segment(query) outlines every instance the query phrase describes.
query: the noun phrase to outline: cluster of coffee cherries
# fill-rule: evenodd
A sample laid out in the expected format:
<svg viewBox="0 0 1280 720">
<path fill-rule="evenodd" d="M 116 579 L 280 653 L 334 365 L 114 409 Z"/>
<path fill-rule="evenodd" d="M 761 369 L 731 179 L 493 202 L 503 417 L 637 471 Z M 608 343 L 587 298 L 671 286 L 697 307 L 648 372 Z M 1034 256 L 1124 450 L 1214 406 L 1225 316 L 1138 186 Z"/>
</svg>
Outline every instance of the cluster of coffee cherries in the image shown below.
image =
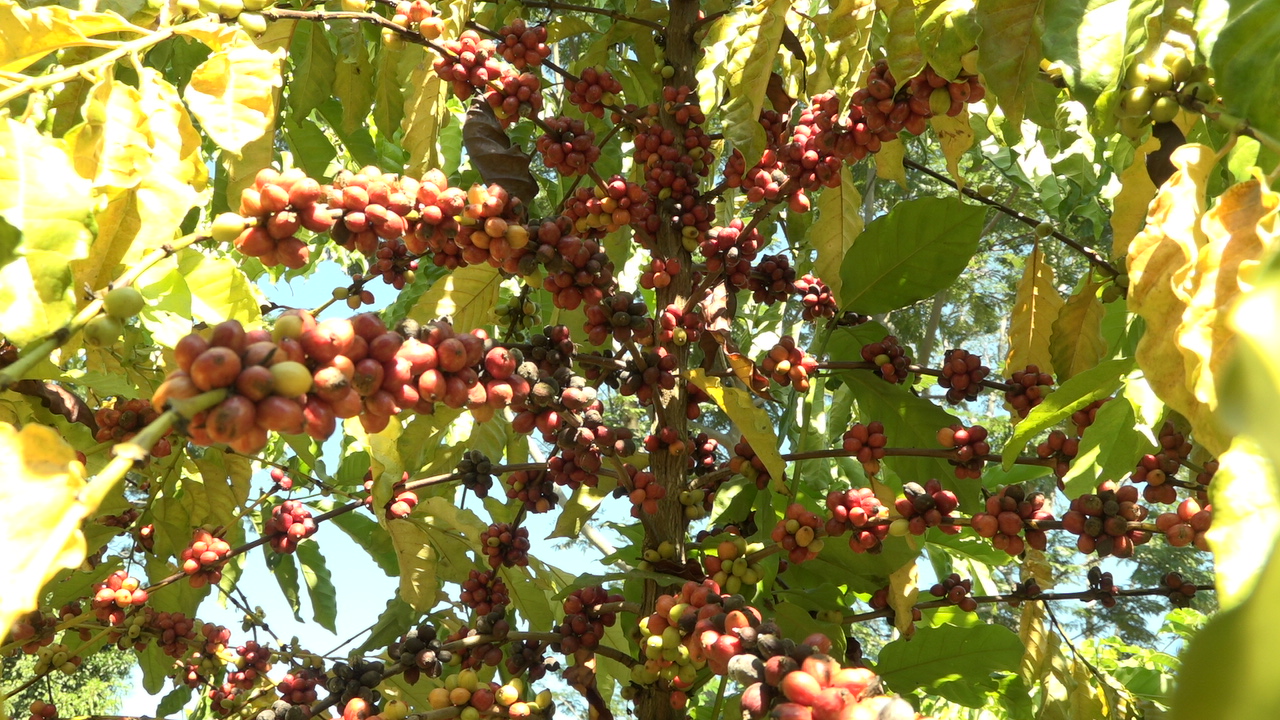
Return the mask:
<svg viewBox="0 0 1280 720">
<path fill-rule="evenodd" d="M 614 266 L 597 239 L 572 236 L 572 221 L 566 216 L 561 216 L 558 221 L 545 221 L 539 226 L 537 236 L 538 245 L 533 257 L 545 267 L 546 275 L 543 280 L 543 288 L 552 294 L 554 306 L 567 310 L 575 310 L 584 303 L 588 306 L 599 304 L 605 296 L 615 291 Z"/>
<path fill-rule="evenodd" d="M 981 357 L 970 353 L 963 349 L 950 349 L 945 353 L 941 370 L 942 374 L 938 381 L 939 386 L 948 389 L 945 397 L 948 403 L 955 404 L 975 400 L 982 389 L 982 382 L 990 373 L 990 369 L 982 364 Z"/>
<path fill-rule="evenodd" d="M 508 329 L 511 337 L 523 337 L 524 331 L 542 322 L 539 305 L 523 295 L 514 295 L 505 302 L 494 308 L 491 313 L 491 318 L 496 324 Z"/>
<path fill-rule="evenodd" d="M 705 324 L 700 309 L 685 310 L 676 304 L 669 304 L 658 316 L 656 324 L 656 340 L 661 343 L 670 343 L 680 346 L 696 342 L 702 333 Z"/>
<path fill-rule="evenodd" d="M 530 548 L 529 529 L 505 523 L 496 523 L 489 526 L 481 537 L 482 550 L 490 567 L 495 569 L 500 566 L 513 567 L 524 567 L 528 565 L 528 552 Z"/>
<path fill-rule="evenodd" d="M 860 108 L 868 131 L 880 135 L 881 139 L 888 140 L 903 130 L 918 136 L 925 131 L 928 119 L 936 115 L 958 116 L 965 104 L 980 101 L 985 95 L 985 89 L 975 74 L 961 76 L 952 82 L 939 75 L 928 65 L 918 74 L 899 87 L 885 60 L 881 60 L 869 73 L 867 85 L 853 94 L 852 103 Z"/>
<path fill-rule="evenodd" d="M 1164 533 L 1169 544 L 1175 547 L 1184 547 L 1192 544 L 1198 549 L 1206 551 L 1211 550 L 1204 534 L 1212 524 L 1212 505 L 1201 506 L 1197 499 L 1187 498 L 1180 503 L 1174 512 L 1165 512 L 1157 516 L 1155 525 L 1158 531 Z"/>
<path fill-rule="evenodd" d="M 482 571 L 474 570 L 469 571 L 468 577 L 462 584 L 460 600 L 463 604 L 474 609 L 476 615 L 481 616 L 487 615 L 499 608 L 504 608 L 510 601 L 507 586 L 499 576 L 497 570 Z"/>
<path fill-rule="evenodd" d="M 542 156 L 542 162 L 547 168 L 555 170 L 563 176 L 571 176 L 584 173 L 599 160 L 600 149 L 595 143 L 595 134 L 587 130 L 582 120 L 566 117 L 545 119 L 546 131 L 535 140 L 535 147 Z"/>
<path fill-rule="evenodd" d="M 454 471 L 459 475 L 462 485 L 478 497 L 483 498 L 487 497 L 493 482 L 493 472 L 494 468 L 492 462 L 480 450 L 469 450 L 464 451 Z"/>
<path fill-rule="evenodd" d="M 770 350 L 766 357 L 760 363 L 761 370 L 771 377 L 773 381 L 785 387 L 793 384 L 799 392 L 808 392 L 811 374 L 815 372 L 818 364 L 816 359 L 797 346 L 796 341 L 792 336 L 783 336 Z"/>
<path fill-rule="evenodd" d="M 928 527 L 937 527 L 947 534 L 957 534 L 960 529 L 952 515 L 958 506 L 958 499 L 954 493 L 944 489 L 938 479 L 931 479 L 923 487 L 914 482 L 905 483 L 903 487 L 904 496 L 895 500 L 894 508 L 899 516 L 890 525 L 890 533 L 896 535 L 923 535 Z"/>
<path fill-rule="evenodd" d="M 295 669 L 284 675 L 276 686 L 276 690 L 280 693 L 282 700 L 292 706 L 309 704 L 315 702 L 317 698 L 316 688 L 324 682 L 324 674 L 316 668 L 309 667 Z"/>
<path fill-rule="evenodd" d="M 1008 384 L 1009 388 L 1005 393 L 1005 400 L 1019 417 L 1025 417 L 1031 409 L 1039 405 L 1047 394 L 1052 390 L 1053 382 L 1053 377 L 1047 373 L 1041 372 L 1037 365 L 1028 365 L 1025 369 L 1014 372 L 1011 376 Z"/>
<path fill-rule="evenodd" d="M 427 0 L 402 0 L 395 5 L 395 12 L 392 21 L 395 25 L 417 31 L 425 40 L 434 40 L 440 37 L 446 29 L 444 22 Z M 384 32 L 384 37 L 393 31 L 387 28 Z"/>
<path fill-rule="evenodd" d="M 1053 430 L 1044 441 L 1037 445 L 1036 452 L 1037 456 L 1043 459 L 1054 461 L 1053 472 L 1060 478 L 1064 478 L 1070 468 L 1070 461 L 1074 459 L 1079 451 L 1080 439 L 1067 436 L 1065 432 L 1058 430 Z"/>
<path fill-rule="evenodd" d="M 940 582 L 933 585 L 930 589 L 930 594 L 939 598 L 944 598 L 949 603 L 966 612 L 975 612 L 977 608 L 977 602 L 970 594 L 972 590 L 972 581 L 968 579 L 962 579 L 959 574 L 953 573 Z"/>
<path fill-rule="evenodd" d="M 617 95 L 623 91 L 621 83 L 607 70 L 595 67 L 589 67 L 582 71 L 581 77 L 576 81 L 567 81 L 566 86 L 569 91 L 568 102 L 578 107 L 579 111 L 603 119 L 605 107 L 617 104 Z"/>
<path fill-rule="evenodd" d="M 751 262 L 756 258 L 758 250 L 767 244 L 757 228 L 752 228 L 748 233 L 742 220 L 734 219 L 726 227 L 714 227 L 708 232 L 698 248 L 706 261 L 706 268 L 709 273 L 722 273 L 729 286 L 735 288 L 746 288 L 752 273 Z"/>
<path fill-rule="evenodd" d="M 1131 476 L 1131 480 L 1136 483 L 1147 483 L 1142 493 L 1146 501 L 1170 504 L 1177 502 L 1176 486 L 1168 482 L 1174 479 L 1181 468 L 1184 460 L 1190 456 L 1192 447 L 1183 434 L 1170 422 L 1166 421 L 1161 427 L 1158 438 L 1159 448 L 1156 453 L 1143 455 Z"/>
<path fill-rule="evenodd" d="M 678 370 L 678 363 L 675 355 L 662 346 L 658 346 L 654 350 L 641 352 L 644 369 L 640 371 L 640 365 L 634 360 L 618 373 L 619 393 L 624 396 L 634 395 L 642 406 L 651 406 L 659 392 L 675 389 Z"/>
<path fill-rule="evenodd" d="M 748 556 L 753 552 L 763 549 L 763 543 L 748 543 L 740 534 L 718 543 L 715 555 L 707 554 L 703 555 L 703 567 L 708 576 L 729 595 L 738 594 L 745 587 L 752 587 L 764 578 L 764 569 L 760 564 L 751 562 Z"/>
<path fill-rule="evenodd" d="M 242 191 L 238 213 L 225 213 L 216 218 L 212 228 L 212 237 L 219 242 L 231 242 L 244 255 L 258 259 L 266 266 L 281 265 L 291 269 L 302 269 L 310 260 L 311 248 L 295 235 L 303 228 L 317 234 L 327 232 L 335 225 L 336 216 L 325 203 L 327 190 L 296 167 L 280 173 L 267 167 L 257 174 L 252 185 Z"/>
<path fill-rule="evenodd" d="M 555 484 L 548 470 L 520 470 L 509 474 L 506 481 L 508 486 L 507 494 L 508 498 L 521 501 L 527 511 L 534 513 L 549 512 L 557 505 L 559 498 L 555 490 Z"/>
<path fill-rule="evenodd" d="M 564 617 L 557 630 L 560 636 L 559 640 L 552 643 L 552 648 L 557 652 L 571 655 L 582 649 L 593 651 L 599 644 L 604 635 L 605 629 L 614 625 L 617 619 L 617 611 L 600 608 L 604 605 L 620 603 L 623 599 L 621 595 L 611 594 L 599 585 L 576 590 L 566 597 L 563 603 Z"/>
<path fill-rule="evenodd" d="M 853 533 L 848 546 L 855 552 L 879 553 L 882 548 L 882 542 L 889 532 L 889 525 L 877 521 L 887 518 L 887 509 L 883 506 L 870 488 L 853 488 L 844 491 L 834 490 L 828 493 L 825 504 L 831 514 L 824 527 L 826 534 L 831 537 L 837 537 L 852 529 Z"/>
<path fill-rule="evenodd" d="M 763 489 L 767 487 L 772 478 L 762 459 L 754 450 L 744 436 L 733 448 L 733 455 L 730 459 L 729 466 L 732 471 L 755 483 L 758 488 Z"/>
<path fill-rule="evenodd" d="M 1168 599 L 1174 607 L 1189 607 L 1199 587 L 1195 584 L 1186 581 L 1180 573 L 1170 572 L 1161 579 L 1161 589 L 1166 591 Z"/>
<path fill-rule="evenodd" d="M 1096 420 L 1097 414 L 1103 405 L 1114 398 L 1108 397 L 1093 402 L 1083 408 L 1074 412 L 1071 416 L 1071 420 L 1075 427 L 1077 436 L 1083 436 L 1085 430 L 1092 425 Z"/>
<path fill-rule="evenodd" d="M 469 29 L 462 32 L 456 40 L 445 39 L 440 43 L 447 53 L 439 56 L 434 62 L 433 68 L 439 77 L 450 85 L 456 97 L 464 101 L 470 98 L 474 90 L 487 90 L 490 81 L 495 81 L 503 75 L 503 67 L 495 56 L 496 47 L 493 42 L 482 38 L 474 31 Z"/>
<path fill-rule="evenodd" d="M 502 41 L 496 46 L 502 57 L 519 70 L 540 66 L 553 52 L 546 44 L 548 32 L 545 26 L 528 26 L 523 18 L 517 18 L 497 31 Z"/>
<path fill-rule="evenodd" d="M 188 577 L 188 581 L 193 588 L 201 588 L 207 585 L 215 585 L 221 580 L 222 572 L 221 568 L 223 561 L 231 554 L 231 547 L 224 539 L 215 536 L 206 528 L 197 528 L 193 534 L 192 543 L 180 553 L 179 566 Z"/>
<path fill-rule="evenodd" d="M 824 546 L 824 542 L 818 535 L 823 525 L 822 518 L 798 503 L 792 503 L 787 508 L 783 517 L 771 532 L 770 538 L 785 550 L 789 561 L 796 564 L 816 558 Z"/>
<path fill-rule="evenodd" d="M 436 627 L 428 622 L 424 622 L 408 630 L 398 642 L 392 643 L 388 650 L 389 658 L 404 668 L 404 679 L 413 685 L 424 675 L 430 678 L 435 678 L 441 675 L 444 665 L 451 663 L 454 657 L 452 651 L 444 649 Z"/>
<path fill-rule="evenodd" d="M 236 658 L 233 665 L 234 669 L 227 672 L 227 680 L 241 690 L 252 689 L 259 677 L 265 678 L 271 667 L 272 652 L 270 648 L 262 646 L 254 641 L 248 641 L 244 644 L 236 648 Z"/>
<path fill-rule="evenodd" d="M 459 229 L 454 239 L 463 260 L 471 264 L 489 263 L 498 267 L 526 252 L 531 240 L 528 228 L 519 222 L 523 210 L 519 199 L 507 192 L 502 186 L 495 183 L 488 185 L 474 184 L 467 193 L 467 203 L 457 218 Z"/>
<path fill-rule="evenodd" d="M 1098 601 L 1105 607 L 1113 607 L 1116 603 L 1116 595 L 1120 588 L 1115 585 L 1112 573 L 1102 571 L 1095 565 L 1087 572 L 1087 579 L 1091 590 L 1097 594 Z"/>
<path fill-rule="evenodd" d="M 541 80 L 536 74 L 529 72 L 519 72 L 505 68 L 497 79 L 490 81 L 489 86 L 482 91 L 482 97 L 490 106 L 503 126 L 513 125 L 520 117 L 534 117 L 541 111 L 543 104 L 541 89 Z"/>
<path fill-rule="evenodd" d="M 655 515 L 658 511 L 658 502 L 667 496 L 666 488 L 657 482 L 653 473 L 639 470 L 635 467 L 628 464 L 627 469 L 630 479 L 630 491 L 621 485 L 614 493 L 626 493 L 632 505 L 631 512 L 632 517 L 640 518 L 642 513 L 646 515 Z"/>
<path fill-rule="evenodd" d="M 370 166 L 354 172 L 344 170 L 337 174 L 330 185 L 324 186 L 328 214 L 335 219 L 329 231 L 330 237 L 340 246 L 368 257 L 378 257 L 379 260 L 394 260 L 396 248 L 404 245 L 406 249 L 400 257 L 407 257 L 407 247 L 401 240 L 411 229 L 411 217 L 416 207 L 419 183 L 414 179 L 383 172 L 378 168 Z M 389 262 L 380 272 L 390 271 L 395 262 Z"/>
<path fill-rule="evenodd" d="M 372 661 L 358 660 L 351 663 L 335 663 L 332 669 L 332 676 L 327 679 L 326 688 L 331 695 L 337 695 L 339 702 L 345 706 L 353 700 L 360 700 L 368 706 L 380 704 L 383 695 L 376 688 L 382 681 L 386 672 L 385 662 L 378 660 Z"/>
<path fill-rule="evenodd" d="M 875 365 L 875 373 L 887 382 L 898 384 L 904 383 L 908 377 L 911 358 L 907 356 L 905 349 L 896 336 L 886 336 L 883 340 L 864 345 L 860 350 L 860 354 L 864 361 Z"/>
<path fill-rule="evenodd" d="M 264 524 L 263 534 L 269 537 L 269 545 L 276 553 L 293 553 L 300 541 L 315 534 L 317 527 L 309 510 L 298 500 L 287 500 L 271 508 L 270 516 Z"/>
<path fill-rule="evenodd" d="M 1040 493 L 1027 494 L 1022 485 L 1007 485 L 997 493 L 987 498 L 984 512 L 974 514 L 970 521 L 971 527 L 981 537 L 992 539 L 993 546 L 1013 556 L 1020 555 L 1027 545 L 1040 551 L 1046 549 L 1047 537 L 1044 530 L 1027 528 L 1026 521 L 1052 520 L 1052 514 L 1045 509 L 1045 496 Z"/>
<path fill-rule="evenodd" d="M 626 180 L 622 175 L 615 175 L 594 186 L 579 188 L 565 200 L 561 218 L 569 222 L 578 237 L 598 240 L 628 225 L 642 223 L 651 213 L 649 193 L 639 184 Z"/>
<path fill-rule="evenodd" d="M 1138 503 L 1138 489 L 1132 485 L 1117 486 L 1111 480 L 1098 485 L 1096 493 L 1083 495 L 1072 500 L 1069 511 L 1062 516 L 1063 529 L 1078 536 L 1076 549 L 1085 554 L 1096 552 L 1101 558 L 1110 555 L 1121 558 L 1132 557 L 1136 545 L 1147 543 L 1151 535 L 1148 531 L 1137 528 L 1130 528 L 1130 523 L 1140 522 L 1147 517 L 1148 509 Z"/>
<path fill-rule="evenodd" d="M 830 289 L 822 280 L 809 273 L 794 282 L 793 286 L 795 295 L 799 297 L 802 307 L 802 318 L 807 321 L 812 321 L 824 318 L 830 318 L 835 316 L 838 306 Z"/>
<path fill-rule="evenodd" d="M 1172 122 L 1178 115 L 1182 100 L 1196 100 L 1209 103 L 1217 96 L 1210 82 L 1210 71 L 1207 65 L 1193 63 L 1195 48 L 1188 43 L 1169 43 L 1167 37 L 1149 60 L 1131 65 L 1126 72 L 1121 88 L 1122 92 L 1116 111 L 1120 131 L 1130 138 L 1140 138 L 1149 124 Z"/>
<path fill-rule="evenodd" d="M 118 570 L 110 575 L 102 582 L 95 585 L 91 605 L 97 619 L 117 627 L 125 622 L 125 614 L 132 608 L 139 608 L 148 600 L 148 594 L 137 578 L 131 577 L 125 570 Z"/>
<path fill-rule="evenodd" d="M 986 428 L 980 425 L 975 425 L 966 428 L 961 424 L 954 424 L 938 431 L 936 438 L 940 445 L 945 448 L 954 449 L 956 457 L 947 459 L 954 466 L 956 477 L 960 479 L 979 479 L 982 473 L 982 469 L 986 456 L 992 451 L 987 440 L 989 434 Z"/>
<path fill-rule="evenodd" d="M 711 617 L 724 614 L 719 585 L 708 579 L 702 583 L 686 582 L 678 594 L 658 596 L 653 613 L 639 620 L 639 625 L 644 663 L 632 666 L 631 680 L 638 685 L 651 685 L 661 681 L 674 690 L 672 702 L 682 708 L 687 699 L 683 693 L 693 685 L 698 670 L 706 664 L 708 658 L 700 637 L 703 633 L 714 628 Z M 723 652 L 717 652 L 717 656 L 727 662 Z M 715 637 L 707 636 L 715 642 L 719 636 L 718 631 Z"/>
<path fill-rule="evenodd" d="M 496 668 L 502 660 L 502 645 L 511 629 L 511 621 L 507 621 L 507 605 L 497 605 L 485 615 L 476 614 L 474 625 L 460 627 L 445 640 L 445 646 L 451 646 L 452 643 L 470 638 L 480 638 L 480 644 L 467 644 L 454 654 L 463 667 L 479 667 L 485 665 Z"/>
<path fill-rule="evenodd" d="M 29 720 L 55 720 L 58 716 L 56 705 L 38 699 L 31 702 L 28 709 L 30 713 Z"/>
<path fill-rule="evenodd" d="M 648 316 L 648 310 L 643 298 L 629 292 L 621 291 L 604 299 L 601 304 L 587 307 L 584 312 L 586 319 L 584 326 L 590 345 L 604 345 L 610 337 L 622 343 L 647 338 L 652 334 L 652 324 Z"/>
<path fill-rule="evenodd" d="M 139 399 L 130 399 L 122 402 L 118 401 L 112 406 L 99 408 L 95 413 L 95 419 L 98 429 L 94 439 L 100 442 L 126 442 L 131 439 L 144 427 L 156 419 L 160 413 L 148 401 Z M 158 458 L 168 456 L 171 452 L 171 444 L 167 437 L 162 437 L 153 446 L 150 450 L 151 455 Z M 171 433 L 172 429 L 165 431 L 165 436 Z"/>
<path fill-rule="evenodd" d="M 855 423 L 842 435 L 842 446 L 845 451 L 853 454 L 861 464 L 868 475 L 874 475 L 880 471 L 880 460 L 884 457 L 887 440 L 883 423 L 876 420 L 868 424 Z"/>
<path fill-rule="evenodd" d="M 758 303 L 771 305 L 786 299 L 795 291 L 796 272 L 788 257 L 782 254 L 761 256 L 748 281 L 748 287 L 752 292 L 753 300 Z"/>
</svg>

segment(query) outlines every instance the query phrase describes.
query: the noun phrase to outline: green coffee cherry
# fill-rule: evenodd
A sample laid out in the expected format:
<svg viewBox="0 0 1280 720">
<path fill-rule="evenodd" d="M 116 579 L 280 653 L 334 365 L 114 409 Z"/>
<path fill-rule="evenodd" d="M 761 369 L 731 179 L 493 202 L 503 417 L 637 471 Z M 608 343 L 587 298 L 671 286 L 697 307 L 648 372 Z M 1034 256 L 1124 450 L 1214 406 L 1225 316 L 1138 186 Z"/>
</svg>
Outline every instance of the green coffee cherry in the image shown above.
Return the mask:
<svg viewBox="0 0 1280 720">
<path fill-rule="evenodd" d="M 125 320 L 138 314 L 145 305 L 145 300 L 140 292 L 134 287 L 117 287 L 108 292 L 104 299 L 104 309 L 108 315 L 119 320 Z"/>
</svg>

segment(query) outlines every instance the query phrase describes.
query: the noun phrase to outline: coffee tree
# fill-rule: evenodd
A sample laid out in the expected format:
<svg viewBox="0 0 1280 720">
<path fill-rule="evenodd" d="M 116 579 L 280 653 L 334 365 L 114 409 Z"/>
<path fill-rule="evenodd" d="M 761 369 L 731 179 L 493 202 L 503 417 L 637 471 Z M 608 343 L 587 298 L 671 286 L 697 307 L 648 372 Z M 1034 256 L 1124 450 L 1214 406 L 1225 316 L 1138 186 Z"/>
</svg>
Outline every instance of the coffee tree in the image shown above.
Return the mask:
<svg viewBox="0 0 1280 720">
<path fill-rule="evenodd" d="M 1264 605 L 1280 581 L 1275 545 L 1280 276 L 1270 250 L 1276 236 L 1280 15 L 1270 2 L 870 2 L 457 2 L 344 0 L 340 5 L 106 0 L 76 7 L 0 2 L 0 219 L 0 433 L 4 503 L 0 655 L 36 658 L 4 676 L 4 696 L 27 693 L 107 647 L 133 652 L 158 711 L 268 720 L 341 714 L 344 720 L 567 716 L 892 720 L 984 710 L 1002 717 L 1138 717 L 1171 705 L 1174 717 L 1270 717 L 1280 693 L 1264 654 L 1280 637 Z M 369 569 L 327 565 L 321 548 L 332 533 L 346 533 L 400 586 L 367 633 L 337 652 L 274 636 L 252 596 L 280 592 L 297 610 L 303 570 L 316 625 L 334 629 L 336 588 Z M 1187 610 L 1168 616 L 1190 641 L 1180 659 L 1098 637 L 1084 653 L 1057 615 L 1083 602 L 1095 617 L 1132 603 L 1140 626 L 1168 608 L 1222 609 L 1198 634 Z M 528 526 L 539 513 L 555 516 L 553 537 L 592 539 L 616 574 L 577 574 L 539 558 L 548 542 Z M 275 283 L 323 283 L 336 267 L 344 278 L 319 307 L 286 307 Z M 246 614 L 242 629 L 200 620 L 205 598 L 223 598 Z M 241 583 L 247 563 L 266 562 L 280 589 Z M 51 720 L 60 708 L 39 699 L 16 711 Z"/>
</svg>

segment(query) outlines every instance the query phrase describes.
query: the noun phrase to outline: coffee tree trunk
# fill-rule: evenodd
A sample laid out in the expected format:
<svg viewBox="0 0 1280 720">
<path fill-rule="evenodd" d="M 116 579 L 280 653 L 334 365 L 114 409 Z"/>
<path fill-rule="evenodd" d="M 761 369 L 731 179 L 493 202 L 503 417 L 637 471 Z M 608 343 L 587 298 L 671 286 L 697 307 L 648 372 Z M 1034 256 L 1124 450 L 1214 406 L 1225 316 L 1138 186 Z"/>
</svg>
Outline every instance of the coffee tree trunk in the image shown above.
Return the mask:
<svg viewBox="0 0 1280 720">
<path fill-rule="evenodd" d="M 666 496 L 659 502 L 657 514 L 646 519 L 644 549 L 657 549 L 662 542 L 671 542 L 677 550 L 673 562 L 684 564 L 688 522 L 678 496 L 687 484 L 687 462 L 689 447 L 678 453 L 658 452 L 650 456 L 650 468 L 656 480 L 666 491 Z M 693 87 L 697 50 L 693 35 L 699 9 L 698 0 L 671 0 L 669 20 L 666 24 L 666 60 L 676 70 L 670 85 Z M 673 275 L 669 286 L 656 289 L 656 313 L 673 304 L 683 309 L 693 293 L 691 255 L 684 247 L 678 223 L 665 222 L 660 224 L 656 240 L 658 257 L 678 260 L 682 272 Z M 677 382 L 673 390 L 660 392 L 655 403 L 656 425 L 655 433 L 664 427 L 671 427 L 681 439 L 688 440 L 687 395 L 683 382 Z M 672 707 L 669 691 L 655 685 L 641 693 L 637 699 L 637 716 L 643 720 L 665 720 L 684 716 L 684 711 Z M 645 584 L 642 606 L 642 615 L 651 614 L 658 596 L 673 590 L 649 579 Z M 669 348 L 675 355 L 678 368 L 687 368 L 690 354 L 689 345 L 673 345 Z M 660 115 L 663 126 L 677 133 L 677 141 L 682 140 L 683 133 L 665 107 Z M 670 218 L 674 213 L 674 199 L 669 199 L 660 206 L 660 212 Z"/>
</svg>

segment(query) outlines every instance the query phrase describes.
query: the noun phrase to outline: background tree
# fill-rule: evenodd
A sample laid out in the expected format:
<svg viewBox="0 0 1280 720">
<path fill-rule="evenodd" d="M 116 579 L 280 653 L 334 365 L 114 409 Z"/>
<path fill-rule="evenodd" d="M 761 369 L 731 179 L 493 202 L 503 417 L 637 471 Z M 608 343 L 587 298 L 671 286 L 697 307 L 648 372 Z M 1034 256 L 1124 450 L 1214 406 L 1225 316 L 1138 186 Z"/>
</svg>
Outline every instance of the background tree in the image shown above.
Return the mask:
<svg viewBox="0 0 1280 720">
<path fill-rule="evenodd" d="M 1276 406 L 1275 175 L 1280 127 L 1270 75 L 1280 53 L 1280 11 L 1264 2 L 753 2 L 344 2 L 336 6 L 228 2 L 110 3 L 89 7 L 0 2 L 0 334 L 0 500 L 4 501 L 0 654 L 34 658 L 5 670 L 4 695 L 22 699 L 55 673 L 75 676 L 111 646 L 131 655 L 157 710 L 274 720 L 341 712 L 345 720 L 579 716 L 845 718 L 1118 716 L 1271 717 L 1279 693 L 1266 658 L 1276 632 L 1264 604 L 1274 582 L 1276 459 L 1266 440 Z M 50 719 L 74 709 L 34 702 L 19 710 Z"/>
</svg>

